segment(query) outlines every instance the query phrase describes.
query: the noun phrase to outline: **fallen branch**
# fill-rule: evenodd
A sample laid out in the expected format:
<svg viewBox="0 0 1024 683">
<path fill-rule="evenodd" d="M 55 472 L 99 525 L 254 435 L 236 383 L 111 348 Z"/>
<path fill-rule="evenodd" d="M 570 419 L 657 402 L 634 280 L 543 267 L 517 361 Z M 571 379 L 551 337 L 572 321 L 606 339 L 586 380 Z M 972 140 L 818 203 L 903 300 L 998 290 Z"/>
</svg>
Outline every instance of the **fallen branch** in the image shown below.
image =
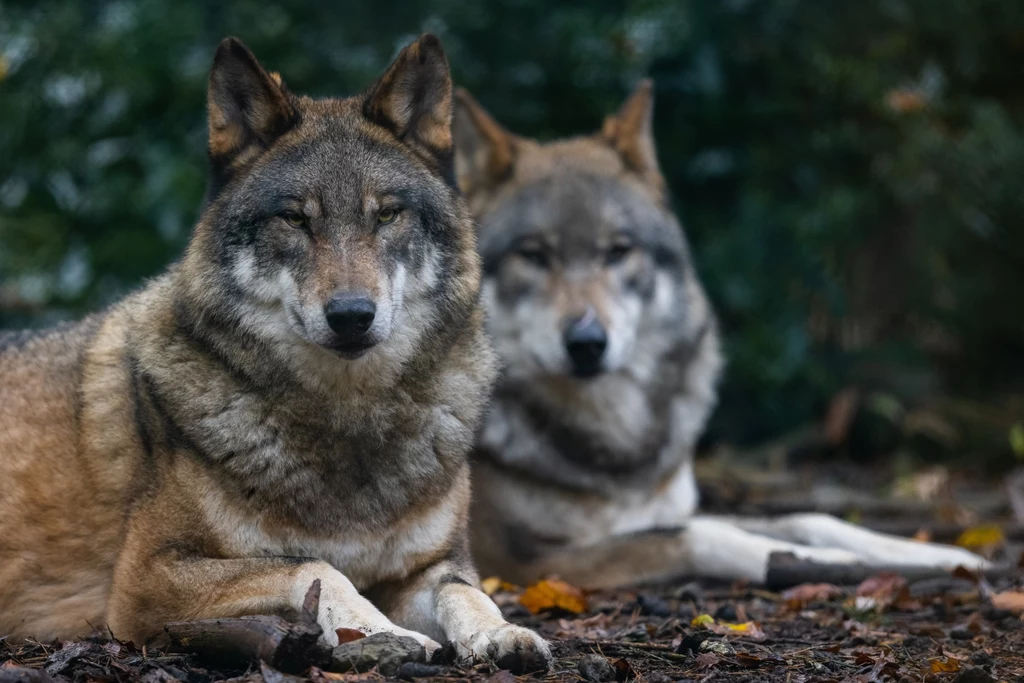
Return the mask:
<svg viewBox="0 0 1024 683">
<path fill-rule="evenodd" d="M 331 660 L 331 650 L 318 642 L 323 631 L 316 621 L 321 583 L 317 579 L 307 593 L 298 622 L 292 623 L 278 616 L 254 616 L 167 623 L 164 628 L 170 642 L 170 651 L 192 653 L 211 664 L 232 668 L 245 668 L 254 662 L 263 661 L 275 669 L 290 673 L 300 673 L 312 666 L 325 667 Z"/>
<path fill-rule="evenodd" d="M 852 564 L 831 564 L 817 563 L 798 559 L 790 553 L 773 553 L 769 560 L 766 582 L 766 587 L 770 590 L 779 590 L 807 583 L 828 583 L 836 585 L 856 585 L 873 576 L 884 573 L 894 573 L 902 576 L 910 582 L 951 576 L 951 570 L 929 566 L 887 566 Z M 1020 568 L 1009 566 L 1000 566 L 974 573 L 990 581 L 1001 578 L 1015 576 L 1020 572 Z"/>
</svg>

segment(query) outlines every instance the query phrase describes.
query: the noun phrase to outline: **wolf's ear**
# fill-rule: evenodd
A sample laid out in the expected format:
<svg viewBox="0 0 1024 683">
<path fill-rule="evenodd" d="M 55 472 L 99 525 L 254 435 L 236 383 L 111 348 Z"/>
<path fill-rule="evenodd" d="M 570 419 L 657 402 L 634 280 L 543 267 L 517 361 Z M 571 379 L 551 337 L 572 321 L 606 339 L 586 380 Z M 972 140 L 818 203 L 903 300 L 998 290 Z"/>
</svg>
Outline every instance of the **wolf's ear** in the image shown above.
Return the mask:
<svg viewBox="0 0 1024 683">
<path fill-rule="evenodd" d="M 455 93 L 455 110 L 453 124 L 453 132 L 455 143 L 455 172 L 461 189 L 467 195 L 498 183 L 510 173 L 516 155 L 516 140 L 487 113 L 465 89 L 459 87 Z"/>
<path fill-rule="evenodd" d="M 606 118 L 599 137 L 612 146 L 622 158 L 626 166 L 649 181 L 659 185 L 663 183 L 658 166 L 652 129 L 653 109 L 653 80 L 644 78 L 615 115 Z"/>
<path fill-rule="evenodd" d="M 425 153 L 436 160 L 442 173 L 450 182 L 454 182 L 452 165 L 452 84 L 448 63 L 439 39 L 431 34 L 425 34 L 402 51 L 380 79 L 368 90 L 363 105 L 363 114 L 369 120 L 390 130 L 401 140 L 421 153 Z"/>
<path fill-rule="evenodd" d="M 236 38 L 226 38 L 218 46 L 209 78 L 208 97 L 209 152 L 216 167 L 225 169 L 236 163 L 247 160 L 268 146 L 297 122 L 298 116 L 292 97 L 285 88 L 278 74 L 270 74 L 265 71 L 248 48 Z"/>
</svg>

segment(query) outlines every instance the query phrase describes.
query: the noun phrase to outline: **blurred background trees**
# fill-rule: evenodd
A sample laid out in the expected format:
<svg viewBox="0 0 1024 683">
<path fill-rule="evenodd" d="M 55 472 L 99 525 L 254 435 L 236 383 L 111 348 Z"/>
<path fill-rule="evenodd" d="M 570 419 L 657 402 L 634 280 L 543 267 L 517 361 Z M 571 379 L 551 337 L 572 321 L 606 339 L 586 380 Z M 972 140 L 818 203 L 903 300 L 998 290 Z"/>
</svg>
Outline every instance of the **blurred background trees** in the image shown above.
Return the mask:
<svg viewBox="0 0 1024 683">
<path fill-rule="evenodd" d="M 164 0 L 0 2 L 0 327 L 42 326 L 103 306 L 158 272 L 184 248 L 204 190 L 206 73 L 217 41 L 237 34 L 296 91 L 321 95 L 350 94 L 365 88 L 404 44 L 424 30 L 443 37 L 456 78 L 514 132 L 543 138 L 592 131 L 644 74 L 656 78 L 656 131 L 661 162 L 727 335 L 730 369 L 710 436 L 736 443 L 755 443 L 828 416 L 840 426 L 842 447 L 863 458 L 908 449 L 921 458 L 967 455 L 998 467 L 1013 462 L 1014 444 L 1024 453 L 1024 318 L 1021 314 L 1024 254 L 1024 4 L 1016 0 L 658 0 L 615 2 L 403 0 L 372 3 Z"/>
</svg>

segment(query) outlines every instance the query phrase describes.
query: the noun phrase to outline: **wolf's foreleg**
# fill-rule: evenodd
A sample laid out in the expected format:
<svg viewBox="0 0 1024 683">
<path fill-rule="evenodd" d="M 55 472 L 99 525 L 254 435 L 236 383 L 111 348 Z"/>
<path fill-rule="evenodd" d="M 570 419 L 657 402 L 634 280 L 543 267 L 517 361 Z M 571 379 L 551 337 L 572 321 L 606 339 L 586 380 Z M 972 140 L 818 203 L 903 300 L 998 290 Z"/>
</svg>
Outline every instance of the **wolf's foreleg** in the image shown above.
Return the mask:
<svg viewBox="0 0 1024 683">
<path fill-rule="evenodd" d="M 533 631 L 507 622 L 494 602 L 480 590 L 477 574 L 469 560 L 445 559 L 433 565 L 406 582 L 388 587 L 378 602 L 396 622 L 453 643 L 461 657 L 492 661 L 517 673 L 546 669 L 551 666 L 552 658 L 548 644 Z"/>
<path fill-rule="evenodd" d="M 191 556 L 175 550 L 140 556 L 123 556 L 117 568 L 108 613 L 109 628 L 119 637 L 145 642 L 160 634 L 164 624 L 170 621 L 234 617 L 258 614 L 276 614 L 288 617 L 298 613 L 307 590 L 316 578 L 322 582 L 318 621 L 324 631 L 323 638 L 331 646 L 339 642 L 335 630 L 342 627 L 369 633 L 386 632 L 413 637 L 430 651 L 440 646 L 428 637 L 395 625 L 358 591 L 346 577 L 326 562 L 312 559 L 284 557 L 263 557 L 219 559 Z"/>
</svg>

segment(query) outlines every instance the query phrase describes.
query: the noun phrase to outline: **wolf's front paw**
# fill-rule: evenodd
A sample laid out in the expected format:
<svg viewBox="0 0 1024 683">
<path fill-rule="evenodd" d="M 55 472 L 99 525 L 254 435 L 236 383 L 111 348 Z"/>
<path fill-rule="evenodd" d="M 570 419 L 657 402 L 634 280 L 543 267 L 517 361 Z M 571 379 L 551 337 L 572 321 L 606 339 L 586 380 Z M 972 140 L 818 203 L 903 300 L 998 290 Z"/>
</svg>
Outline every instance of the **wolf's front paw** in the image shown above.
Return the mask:
<svg viewBox="0 0 1024 683">
<path fill-rule="evenodd" d="M 510 670 L 516 675 L 549 669 L 553 662 L 550 648 L 547 642 L 531 630 L 509 623 L 492 629 L 476 633 L 468 643 L 456 643 L 460 656 L 490 661 L 500 668 Z"/>
</svg>

